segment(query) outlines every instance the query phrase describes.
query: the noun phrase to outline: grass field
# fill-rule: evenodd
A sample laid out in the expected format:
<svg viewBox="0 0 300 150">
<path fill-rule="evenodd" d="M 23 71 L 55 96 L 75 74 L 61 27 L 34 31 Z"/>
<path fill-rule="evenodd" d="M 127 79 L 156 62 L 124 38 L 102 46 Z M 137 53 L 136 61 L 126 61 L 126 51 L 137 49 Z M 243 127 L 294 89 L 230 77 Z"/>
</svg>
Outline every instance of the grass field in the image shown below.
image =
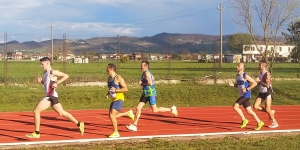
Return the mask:
<svg viewBox="0 0 300 150">
<path fill-rule="evenodd" d="M 251 137 L 247 137 L 239 138 L 231 136 L 227 136 L 224 138 L 215 138 L 201 139 L 197 138 L 177 139 L 153 139 L 145 141 L 136 141 L 132 140 L 124 142 L 117 142 L 111 141 L 103 143 L 78 144 L 71 146 L 48 146 L 32 148 L 27 149 L 44 150 L 55 150 L 59 149 L 68 150 L 82 150 L 80 149 L 98 150 L 155 150 L 159 149 L 164 150 L 242 150 L 251 150 L 255 149 L 264 150 L 296 150 L 300 148 L 300 135 L 277 135 L 270 137 L 265 136 Z"/>
<path fill-rule="evenodd" d="M 231 63 L 224 63 L 222 68 L 214 67 L 214 63 L 199 63 L 195 61 L 170 61 L 170 69 L 168 66 L 169 61 L 150 61 L 150 69 L 153 73 L 157 80 L 168 78 L 177 79 L 195 79 L 202 78 L 209 75 L 213 75 L 214 73 L 218 73 L 216 77 L 219 78 L 232 78 L 235 73 L 235 69 L 237 64 Z M 71 76 L 67 82 L 82 81 L 106 81 L 107 79 L 106 69 L 108 62 L 102 62 L 83 64 L 67 63 L 64 70 L 62 62 L 53 62 L 55 63 L 51 66 L 55 69 L 68 73 Z M 40 66 L 38 61 L 8 61 L 7 68 L 7 73 L 8 77 L 7 81 L 10 83 L 24 83 L 28 84 L 35 80 L 38 75 L 42 75 L 42 70 Z M 299 78 L 300 72 L 300 64 L 294 63 L 275 63 L 272 76 L 275 78 Z M 128 81 L 137 81 L 140 77 L 140 61 L 131 61 L 127 63 L 116 63 L 118 68 L 117 71 L 120 74 Z M 246 71 L 250 75 L 255 76 L 259 73 L 257 69 L 258 65 L 257 63 L 246 63 L 247 69 Z M 4 71 L 4 62 L 0 60 L 0 72 Z M 3 77 L 1 73 L 2 81 L 3 83 Z"/>
</svg>

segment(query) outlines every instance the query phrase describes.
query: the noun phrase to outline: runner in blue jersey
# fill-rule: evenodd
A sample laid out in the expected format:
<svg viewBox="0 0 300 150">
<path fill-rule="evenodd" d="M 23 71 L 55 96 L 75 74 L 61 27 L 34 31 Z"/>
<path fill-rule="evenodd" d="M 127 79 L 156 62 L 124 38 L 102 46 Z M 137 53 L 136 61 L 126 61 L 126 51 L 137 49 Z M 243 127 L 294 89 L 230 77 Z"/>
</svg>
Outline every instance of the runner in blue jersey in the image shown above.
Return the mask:
<svg viewBox="0 0 300 150">
<path fill-rule="evenodd" d="M 156 90 L 154 84 L 154 77 L 150 71 L 149 70 L 149 62 L 147 61 L 142 61 L 140 67 L 142 72 L 141 81 L 140 79 L 139 84 L 142 88 L 142 92 L 143 91 L 139 102 L 136 109 L 136 114 L 135 118 L 134 123 L 126 126 L 129 130 L 136 131 L 137 131 L 137 127 L 139 118 L 140 118 L 142 109 L 144 105 L 148 102 L 150 103 L 151 108 L 154 113 L 162 112 L 166 112 L 170 111 L 174 116 L 177 116 L 178 114 L 176 107 L 174 106 L 170 108 L 161 107 L 157 107 L 156 102 Z"/>
<path fill-rule="evenodd" d="M 239 63 L 236 70 L 238 74 L 236 76 L 236 84 L 233 84 L 230 80 L 229 85 L 238 88 L 239 94 L 240 97 L 237 99 L 233 106 L 234 109 L 239 115 L 242 119 L 242 123 L 240 127 L 243 128 L 248 124 L 249 120 L 245 118 L 245 117 L 242 111 L 239 107 L 240 105 L 244 105 L 243 106 L 250 115 L 255 119 L 257 123 L 257 127 L 254 129 L 259 131 L 264 124 L 257 116 L 255 112 L 252 109 L 249 101 L 251 97 L 251 89 L 253 89 L 257 84 L 254 79 L 253 79 L 248 75 L 244 72 L 245 66 L 245 64 L 243 63 Z"/>
</svg>

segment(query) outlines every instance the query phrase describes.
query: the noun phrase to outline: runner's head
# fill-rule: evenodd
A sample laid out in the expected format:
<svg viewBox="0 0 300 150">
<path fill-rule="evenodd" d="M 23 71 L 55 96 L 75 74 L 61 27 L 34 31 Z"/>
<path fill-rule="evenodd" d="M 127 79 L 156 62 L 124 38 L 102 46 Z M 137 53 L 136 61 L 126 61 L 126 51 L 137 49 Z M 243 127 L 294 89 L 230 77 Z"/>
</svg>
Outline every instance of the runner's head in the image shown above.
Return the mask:
<svg viewBox="0 0 300 150">
<path fill-rule="evenodd" d="M 142 72 L 147 71 L 149 68 L 149 62 L 147 60 L 143 60 L 141 63 L 141 66 L 140 67 Z"/>
<path fill-rule="evenodd" d="M 244 72 L 245 67 L 246 67 L 244 63 L 242 62 L 238 64 L 236 70 L 238 72 Z"/>
<path fill-rule="evenodd" d="M 111 75 L 116 72 L 116 65 L 112 63 L 109 63 L 106 70 L 108 75 Z"/>
<path fill-rule="evenodd" d="M 46 70 L 51 68 L 51 58 L 47 57 L 44 57 L 40 59 L 40 64 L 44 71 L 46 71 Z"/>
<path fill-rule="evenodd" d="M 259 68 L 257 69 L 261 70 L 261 71 L 266 69 L 267 67 L 267 62 L 265 60 L 261 60 L 259 63 Z"/>
</svg>

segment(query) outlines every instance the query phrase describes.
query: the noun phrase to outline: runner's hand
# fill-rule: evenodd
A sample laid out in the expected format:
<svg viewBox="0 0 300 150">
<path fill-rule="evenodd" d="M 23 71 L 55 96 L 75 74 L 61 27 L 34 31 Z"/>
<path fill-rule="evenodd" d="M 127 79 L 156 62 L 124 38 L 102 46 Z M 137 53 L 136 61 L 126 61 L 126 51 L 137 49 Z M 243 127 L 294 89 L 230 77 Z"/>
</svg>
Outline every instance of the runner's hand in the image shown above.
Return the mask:
<svg viewBox="0 0 300 150">
<path fill-rule="evenodd" d="M 260 82 L 260 79 L 257 77 L 255 81 L 258 83 Z"/>
<path fill-rule="evenodd" d="M 37 77 L 37 81 L 41 83 L 42 81 L 42 77 Z"/>
</svg>

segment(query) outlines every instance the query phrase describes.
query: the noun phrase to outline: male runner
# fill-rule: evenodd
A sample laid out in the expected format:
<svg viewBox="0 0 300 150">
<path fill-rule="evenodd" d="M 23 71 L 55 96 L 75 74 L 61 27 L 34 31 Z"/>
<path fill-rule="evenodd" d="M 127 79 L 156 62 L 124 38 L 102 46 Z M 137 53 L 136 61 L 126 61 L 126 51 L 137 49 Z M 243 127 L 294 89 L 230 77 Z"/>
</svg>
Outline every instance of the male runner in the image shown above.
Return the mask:
<svg viewBox="0 0 300 150">
<path fill-rule="evenodd" d="M 267 63 L 265 60 L 261 60 L 263 61 L 260 61 L 259 66 L 260 73 L 258 78 L 256 78 L 256 81 L 259 85 L 259 93 L 256 100 L 254 104 L 254 108 L 261 111 L 266 112 L 268 113 L 269 117 L 272 121 L 272 124 L 268 127 L 272 128 L 275 128 L 279 126 L 274 116 L 275 111 L 273 110 L 271 110 L 272 96 L 273 91 L 272 89 L 271 80 L 271 76 L 269 72 L 267 70 Z M 265 108 L 261 107 L 260 105 L 264 100 L 265 102 Z"/>
<path fill-rule="evenodd" d="M 236 76 L 236 84 L 233 84 L 230 80 L 229 85 L 232 86 L 237 87 L 239 92 L 240 97 L 237 99 L 233 106 L 234 109 L 239 115 L 242 119 L 242 123 L 240 127 L 243 128 L 247 125 L 249 121 L 246 119 L 242 111 L 239 107 L 241 104 L 247 110 L 248 114 L 249 114 L 255 119 L 257 123 L 257 127 L 254 129 L 259 131 L 264 124 L 257 116 L 255 112 L 252 109 L 249 101 L 251 97 L 251 89 L 253 89 L 257 84 L 251 77 L 244 72 L 245 66 L 245 64 L 243 63 L 239 63 L 236 70 L 238 74 Z"/>
<path fill-rule="evenodd" d="M 127 125 L 127 129 L 134 131 L 138 131 L 137 130 L 138 121 L 141 115 L 141 111 L 144 105 L 149 101 L 152 111 L 152 112 L 156 113 L 161 112 L 166 112 L 171 111 L 171 113 L 175 116 L 179 115 L 178 114 L 176 107 L 174 106 L 170 108 L 160 107 L 158 108 L 156 104 L 156 90 L 154 84 L 154 77 L 150 71 L 149 70 L 149 63 L 147 60 L 141 62 L 141 66 L 140 66 L 142 73 L 141 80 L 139 81 L 139 85 L 142 86 L 143 93 L 142 94 L 139 102 L 136 109 L 136 117 L 133 124 Z"/>
<path fill-rule="evenodd" d="M 49 57 L 45 57 L 40 59 L 40 64 L 43 70 L 44 70 L 43 77 L 38 77 L 38 82 L 39 82 L 44 85 L 45 95 L 45 96 L 36 106 L 33 112 L 34 114 L 35 132 L 25 135 L 29 138 L 40 138 L 40 116 L 41 112 L 45 110 L 51 106 L 59 115 L 64 117 L 75 124 L 76 124 L 80 131 L 81 135 L 85 134 L 84 133 L 84 123 L 82 122 L 77 121 L 72 115 L 64 110 L 62 106 L 59 102 L 58 99 L 58 95 L 56 91 L 54 90 L 58 87 L 56 86 L 66 80 L 69 76 L 66 74 L 57 70 L 53 70 L 51 67 L 51 60 Z M 58 80 L 57 81 L 57 77 L 63 77 Z"/>
<path fill-rule="evenodd" d="M 107 98 L 111 98 L 112 101 L 110 105 L 109 112 L 109 117 L 112 123 L 114 130 L 114 132 L 108 137 L 113 138 L 120 137 L 120 135 L 118 131 L 117 119 L 116 118 L 123 116 L 127 116 L 134 120 L 134 115 L 132 111 L 132 110 L 122 113 L 120 111 L 122 108 L 124 101 L 124 92 L 127 92 L 128 90 L 127 86 L 124 80 L 120 75 L 116 74 L 116 65 L 111 63 L 107 65 L 107 74 L 109 75 L 108 80 L 108 87 L 109 89 L 106 95 Z"/>
</svg>

